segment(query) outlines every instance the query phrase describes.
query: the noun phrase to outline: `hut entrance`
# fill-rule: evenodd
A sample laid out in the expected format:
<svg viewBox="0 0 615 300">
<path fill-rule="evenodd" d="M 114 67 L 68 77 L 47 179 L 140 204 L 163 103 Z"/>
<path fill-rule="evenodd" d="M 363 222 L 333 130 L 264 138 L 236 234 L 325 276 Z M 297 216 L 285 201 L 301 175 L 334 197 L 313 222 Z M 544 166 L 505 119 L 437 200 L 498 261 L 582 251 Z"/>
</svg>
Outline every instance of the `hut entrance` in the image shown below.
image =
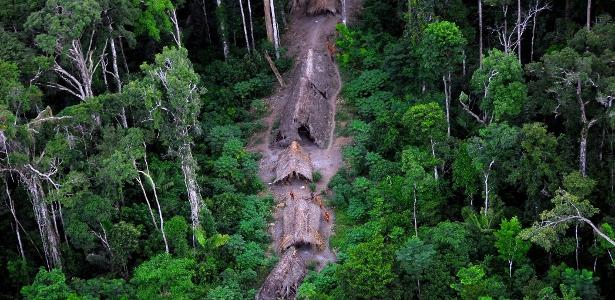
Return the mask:
<svg viewBox="0 0 615 300">
<path fill-rule="evenodd" d="M 312 136 L 309 129 L 306 125 L 302 125 L 298 128 L 298 132 L 299 136 L 300 137 L 302 142 L 310 144 L 315 144 L 315 140 Z"/>
</svg>

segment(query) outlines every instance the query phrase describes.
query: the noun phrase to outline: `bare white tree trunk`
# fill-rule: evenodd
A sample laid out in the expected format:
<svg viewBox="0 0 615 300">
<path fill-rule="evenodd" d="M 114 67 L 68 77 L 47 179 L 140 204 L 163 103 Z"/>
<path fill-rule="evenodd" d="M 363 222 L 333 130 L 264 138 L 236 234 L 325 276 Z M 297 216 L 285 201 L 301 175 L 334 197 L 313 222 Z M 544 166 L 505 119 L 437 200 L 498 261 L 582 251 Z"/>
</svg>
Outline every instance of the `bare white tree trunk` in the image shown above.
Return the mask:
<svg viewBox="0 0 615 300">
<path fill-rule="evenodd" d="M 211 43 L 212 40 L 211 37 L 210 29 L 208 19 L 208 15 L 207 11 L 206 4 L 205 0 L 202 0 L 202 8 L 204 16 L 205 25 L 207 37 L 209 42 Z"/>
<path fill-rule="evenodd" d="M 117 57 L 117 53 L 116 49 L 115 40 L 112 36 L 110 39 L 110 46 L 112 61 L 113 76 L 116 82 L 118 94 L 122 92 L 122 84 L 117 61 L 118 61 Z M 108 25 L 109 31 L 111 34 L 113 31 L 111 24 Z"/>
<path fill-rule="evenodd" d="M 193 232 L 193 246 L 196 246 L 195 236 L 194 232 L 200 227 L 200 212 L 202 204 L 202 200 L 200 192 L 200 188 L 197 182 L 196 167 L 196 162 L 192 155 L 190 144 L 185 144 L 180 151 L 181 168 L 184 176 L 185 184 L 191 208 L 191 217 Z"/>
<path fill-rule="evenodd" d="M 149 169 L 149 165 L 147 159 L 147 152 L 146 145 L 144 142 L 144 155 L 145 171 L 140 171 L 142 170 L 137 169 L 138 173 L 146 177 L 148 181 L 151 186 L 157 208 L 160 225 L 159 229 L 162 235 L 165 246 L 165 252 L 169 254 L 169 247 L 164 226 L 164 220 L 159 199 L 157 193 L 156 185 L 152 177 Z M 138 181 L 142 189 L 147 202 L 149 207 L 149 201 L 146 194 L 140 179 L 138 176 L 137 182 Z M 136 169 L 136 164 L 133 160 L 133 163 Z M 156 222 L 153 223 L 157 226 Z M 151 214 L 151 207 L 150 212 Z"/>
<path fill-rule="evenodd" d="M 276 53 L 276 59 L 279 59 L 280 57 L 279 49 L 280 47 L 279 33 L 278 24 L 276 18 L 275 7 L 274 0 L 270 0 L 270 6 L 272 25 L 273 33 L 274 45 Z"/>
<path fill-rule="evenodd" d="M 250 28 L 250 32 L 252 44 L 252 49 L 255 50 L 255 43 L 253 23 L 252 9 L 251 4 L 251 0 L 247 0 L 249 17 Z"/>
<path fill-rule="evenodd" d="M 436 159 L 435 150 L 435 144 L 432 137 L 431 142 L 432 157 L 435 159 Z M 438 171 L 437 166 L 434 166 L 434 177 L 437 181 L 438 179 Z"/>
<path fill-rule="evenodd" d="M 342 10 L 342 23 L 345 25 L 347 25 L 347 11 L 346 0 L 341 0 Z"/>
<path fill-rule="evenodd" d="M 7 197 L 8 197 L 8 206 L 14 221 L 15 225 L 15 231 L 18 244 L 18 250 L 20 255 L 25 262 L 26 258 L 24 250 L 20 232 L 20 223 L 17 217 L 15 208 L 14 203 L 9 190 L 8 187 L 8 183 L 5 184 L 5 185 Z"/>
<path fill-rule="evenodd" d="M 450 113 L 451 85 L 451 73 L 449 70 L 448 74 L 443 75 L 443 79 L 445 94 L 445 105 L 446 111 L 447 131 L 447 136 L 450 137 L 451 135 Z"/>
<path fill-rule="evenodd" d="M 482 0 L 478 0 L 478 4 L 479 24 L 479 66 L 482 67 L 483 61 L 483 26 L 482 5 Z"/>
<path fill-rule="evenodd" d="M 175 8 L 174 8 L 169 12 L 169 16 L 173 25 L 174 29 L 172 33 L 173 38 L 178 48 L 182 48 L 181 39 L 181 34 Z"/>
<path fill-rule="evenodd" d="M 59 239 L 53 227 L 53 222 L 50 216 L 47 204 L 44 200 L 44 192 L 40 180 L 36 174 L 27 174 L 23 173 L 21 177 L 30 195 L 35 217 L 38 227 L 48 269 L 57 268 L 62 268 L 62 263 Z"/>
<path fill-rule="evenodd" d="M 530 60 L 533 61 L 534 53 L 534 47 L 535 35 L 537 18 L 537 14 L 534 14 L 532 24 L 532 28 L 531 47 L 531 51 Z M 538 5 L 540 1 L 537 1 L 537 5 Z"/>
<path fill-rule="evenodd" d="M 249 40 L 246 22 L 246 20 L 243 7 L 242 0 L 238 0 L 239 2 L 240 10 L 241 12 L 242 22 L 244 34 L 246 44 L 246 48 L 249 54 L 251 51 L 250 40 Z"/>
<path fill-rule="evenodd" d="M 484 192 L 485 201 L 484 202 L 484 214 L 487 215 L 488 213 L 490 198 L 490 194 L 489 179 L 492 167 L 496 160 L 492 160 L 489 165 L 487 170 L 483 171 Z"/>
<path fill-rule="evenodd" d="M 589 31 L 591 28 L 591 0 L 587 0 L 587 4 L 586 21 L 586 29 Z"/>
<path fill-rule="evenodd" d="M 413 207 L 413 216 L 414 222 L 415 236 L 418 237 L 418 233 L 417 214 L 417 191 L 416 182 L 413 187 L 414 200 Z"/>
<path fill-rule="evenodd" d="M 521 46 L 522 40 L 522 35 L 521 26 L 518 26 L 522 23 L 521 20 L 522 16 L 521 15 L 521 0 L 517 0 L 517 27 L 516 25 L 517 30 L 517 34 L 518 44 L 517 42 L 518 58 L 520 64 L 521 64 L 522 48 L 522 44 Z"/>
<path fill-rule="evenodd" d="M 220 19 L 222 20 L 218 20 L 219 22 L 220 30 L 222 39 L 223 47 L 223 52 L 225 59 L 228 59 L 230 51 L 226 31 L 225 20 Z M 221 0 L 217 0 L 217 4 L 218 8 L 220 8 L 222 4 Z"/>
<path fill-rule="evenodd" d="M 579 267 L 579 249 L 580 245 L 579 244 L 578 227 L 579 225 L 577 224 L 579 223 L 575 224 L 575 239 L 576 241 L 575 254 L 576 268 L 578 271 Z"/>
</svg>

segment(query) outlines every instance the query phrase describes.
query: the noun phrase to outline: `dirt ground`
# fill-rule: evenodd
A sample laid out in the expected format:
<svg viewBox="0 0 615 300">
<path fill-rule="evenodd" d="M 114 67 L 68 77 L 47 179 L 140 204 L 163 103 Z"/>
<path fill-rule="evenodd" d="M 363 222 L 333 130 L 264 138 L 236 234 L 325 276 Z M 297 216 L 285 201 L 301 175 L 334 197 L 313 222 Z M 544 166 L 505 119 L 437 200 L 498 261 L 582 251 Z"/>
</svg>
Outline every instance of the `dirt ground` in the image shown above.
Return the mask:
<svg viewBox="0 0 615 300">
<path fill-rule="evenodd" d="M 326 135 L 329 141 L 325 147 L 319 147 L 307 138 L 302 138 L 301 145 L 311 158 L 315 170 L 322 175 L 321 180 L 317 182 L 315 194 L 331 195 L 326 186 L 343 164 L 341 148 L 350 142 L 349 138 L 335 137 L 335 116 L 341 84 L 341 80 L 337 66 L 329 56 L 326 47 L 326 39 L 335 37 L 335 25 L 342 20 L 340 15 L 306 16 L 295 11 L 291 17 L 289 28 L 283 37 L 283 45 L 288 48 L 288 54 L 295 58 L 294 68 L 285 75 L 286 88 L 279 88 L 276 93 L 267 99 L 271 113 L 263 120 L 269 129 L 253 138 L 247 149 L 263 154 L 260 163 L 259 175 L 275 199 L 277 204 L 273 222 L 270 226 L 270 231 L 273 241 L 269 251 L 281 257 L 279 246 L 283 233 L 285 201 L 289 200 L 292 191 L 296 198 L 312 198 L 308 181 L 293 180 L 290 184 L 272 184 L 275 177 L 274 166 L 280 152 L 284 150 L 276 141 L 272 133 L 274 124 L 284 117 L 285 108 L 292 99 L 294 86 L 302 80 L 308 55 L 320 55 L 320 59 L 314 59 L 307 68 L 317 69 L 313 76 L 324 76 L 320 78 L 309 79 L 327 83 L 330 90 L 327 97 L 329 110 L 323 118 L 327 119 Z M 324 209 L 331 217 L 329 221 L 322 220 L 319 229 L 321 235 L 326 242 L 323 250 L 308 246 L 297 247 L 299 254 L 296 259 L 302 259 L 301 266 L 316 265 L 318 271 L 328 263 L 335 261 L 336 255 L 329 247 L 329 238 L 332 232 L 335 218 L 331 209 L 324 207 Z M 349 14 L 357 10 L 359 1 L 347 1 Z M 270 299 L 274 296 L 258 294 L 256 299 Z M 293 278 L 295 289 L 303 278 Z M 271 277 L 264 284 L 271 284 Z M 290 298 L 294 298 L 293 290 Z"/>
</svg>

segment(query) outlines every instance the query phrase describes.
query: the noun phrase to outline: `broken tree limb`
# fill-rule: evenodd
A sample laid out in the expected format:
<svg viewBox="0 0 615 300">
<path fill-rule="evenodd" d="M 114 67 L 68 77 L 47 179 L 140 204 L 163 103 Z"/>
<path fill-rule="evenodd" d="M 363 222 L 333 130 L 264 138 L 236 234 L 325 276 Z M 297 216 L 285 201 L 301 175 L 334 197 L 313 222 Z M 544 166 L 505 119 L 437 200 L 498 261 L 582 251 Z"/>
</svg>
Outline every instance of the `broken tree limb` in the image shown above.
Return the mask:
<svg viewBox="0 0 615 300">
<path fill-rule="evenodd" d="M 277 79 L 281 87 L 285 87 L 285 83 L 282 77 L 274 63 L 271 58 L 268 54 L 269 53 L 265 52 L 264 55 L 269 64 Z"/>
</svg>

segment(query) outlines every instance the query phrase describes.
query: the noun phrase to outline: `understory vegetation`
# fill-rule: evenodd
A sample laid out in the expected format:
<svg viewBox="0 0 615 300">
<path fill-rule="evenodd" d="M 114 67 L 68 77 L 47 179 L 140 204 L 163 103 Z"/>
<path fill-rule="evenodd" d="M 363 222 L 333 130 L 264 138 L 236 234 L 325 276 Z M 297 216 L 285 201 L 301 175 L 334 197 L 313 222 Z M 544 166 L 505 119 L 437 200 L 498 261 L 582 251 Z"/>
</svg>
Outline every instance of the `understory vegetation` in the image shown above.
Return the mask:
<svg viewBox="0 0 615 300">
<path fill-rule="evenodd" d="M 613 6 L 607 1 L 573 1 L 558 2 L 534 1 L 385 1 L 365 0 L 358 24 L 338 27 L 338 60 L 344 71 L 344 111 L 338 112 L 339 133 L 351 136 L 354 142 L 344 149 L 345 166 L 329 184 L 333 194 L 328 203 L 335 207 L 336 221 L 331 247 L 337 250 L 338 261 L 319 272 L 311 271 L 299 289 L 298 299 L 606 299 L 613 294 L 615 237 L 614 119 L 612 102 L 615 95 L 615 24 L 612 20 Z M 591 16 L 585 15 L 589 4 Z"/>
</svg>

